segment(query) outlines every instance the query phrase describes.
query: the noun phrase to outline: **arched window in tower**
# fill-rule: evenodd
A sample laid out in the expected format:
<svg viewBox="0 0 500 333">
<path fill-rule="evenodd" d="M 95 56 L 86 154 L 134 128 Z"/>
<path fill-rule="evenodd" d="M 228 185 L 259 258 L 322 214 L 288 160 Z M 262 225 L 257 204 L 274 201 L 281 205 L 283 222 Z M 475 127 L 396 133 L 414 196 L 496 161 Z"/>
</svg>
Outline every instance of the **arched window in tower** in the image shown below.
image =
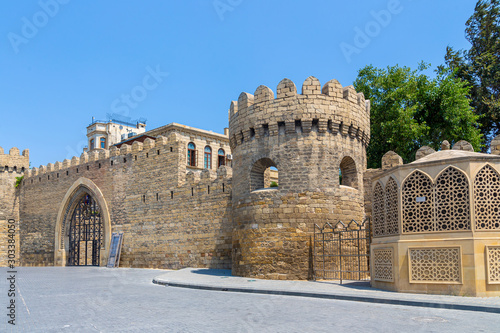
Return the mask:
<svg viewBox="0 0 500 333">
<path fill-rule="evenodd" d="M 90 141 L 90 150 L 93 150 L 95 147 L 95 141 L 96 140 L 92 139 Z"/>
<path fill-rule="evenodd" d="M 218 151 L 218 167 L 222 166 L 226 164 L 225 161 L 225 152 L 221 147 Z"/>
<path fill-rule="evenodd" d="M 356 164 L 352 158 L 347 156 L 342 159 L 339 168 L 339 181 L 340 185 L 352 187 L 358 189 L 358 176 L 356 168 Z"/>
<path fill-rule="evenodd" d="M 102 137 L 100 139 L 100 148 L 105 149 L 106 147 L 106 138 Z"/>
<path fill-rule="evenodd" d="M 250 172 L 250 190 L 253 191 L 259 189 L 273 187 L 278 187 L 278 170 L 276 165 L 271 159 L 267 158 L 263 158 L 254 163 Z"/>
<path fill-rule="evenodd" d="M 187 160 L 187 164 L 190 166 L 196 166 L 196 152 L 194 143 L 190 142 L 188 145 Z"/>
<path fill-rule="evenodd" d="M 206 146 L 204 150 L 204 168 L 207 169 L 211 169 L 212 151 L 211 147 L 210 146 Z"/>
</svg>

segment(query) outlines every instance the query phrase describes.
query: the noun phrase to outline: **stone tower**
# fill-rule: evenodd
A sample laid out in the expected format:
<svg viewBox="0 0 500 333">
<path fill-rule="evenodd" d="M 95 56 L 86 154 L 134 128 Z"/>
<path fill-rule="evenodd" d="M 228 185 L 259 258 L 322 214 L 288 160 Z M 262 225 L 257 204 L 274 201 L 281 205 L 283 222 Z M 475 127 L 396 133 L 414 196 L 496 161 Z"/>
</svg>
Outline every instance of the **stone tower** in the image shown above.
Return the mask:
<svg viewBox="0 0 500 333">
<path fill-rule="evenodd" d="M 366 149 L 370 135 L 370 105 L 361 92 L 357 94 L 352 86 L 342 87 L 337 80 L 331 80 L 322 87 L 315 77 L 308 77 L 303 84 L 301 94 L 297 94 L 295 83 L 287 79 L 282 80 L 277 87 L 277 97 L 267 86 L 259 86 L 254 95 L 241 93 L 237 102 L 232 101 L 229 113 L 229 134 L 233 158 L 233 274 L 251 277 L 281 279 L 307 279 L 309 270 L 309 253 L 315 224 L 321 225 L 354 219 L 358 221 L 364 219 L 363 190 L 363 173 L 366 168 Z M 264 181 L 270 167 L 278 169 L 278 187 L 269 187 Z"/>
<path fill-rule="evenodd" d="M 0 267 L 7 266 L 7 253 L 9 234 L 8 225 L 10 220 L 14 220 L 16 225 L 16 231 L 10 233 L 15 236 L 16 242 L 15 254 L 19 254 L 19 199 L 18 192 L 15 187 L 16 177 L 22 176 L 25 170 L 29 169 L 29 150 L 24 150 L 21 156 L 18 148 L 11 148 L 8 154 L 4 154 L 4 150 L 0 146 L 0 250 L 2 254 L 0 257 Z"/>
</svg>

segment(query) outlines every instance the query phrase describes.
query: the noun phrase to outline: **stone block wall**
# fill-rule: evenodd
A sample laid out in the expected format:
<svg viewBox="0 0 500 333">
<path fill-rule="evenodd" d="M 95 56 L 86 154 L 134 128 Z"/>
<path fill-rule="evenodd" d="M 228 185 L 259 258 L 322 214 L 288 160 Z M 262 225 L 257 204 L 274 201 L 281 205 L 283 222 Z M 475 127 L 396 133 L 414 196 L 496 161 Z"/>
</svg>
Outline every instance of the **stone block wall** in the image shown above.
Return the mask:
<svg viewBox="0 0 500 333">
<path fill-rule="evenodd" d="M 230 268 L 231 264 L 232 229 L 231 220 L 231 168 L 223 167 L 215 171 L 203 171 L 200 176 L 189 172 L 186 176 L 185 155 L 185 143 L 179 140 L 175 134 L 167 138 L 159 136 L 156 140 L 147 139 L 144 143 L 135 142 L 132 146 L 124 145 L 119 149 L 93 151 L 78 158 L 29 170 L 21 188 L 21 217 L 23 222 L 21 227 L 22 265 L 65 265 L 64 260 L 54 263 L 54 252 L 65 250 L 64 240 L 56 236 L 56 225 L 62 222 L 59 212 L 66 204 L 65 197 L 71 186 L 83 178 L 93 183 L 101 192 L 109 211 L 111 227 L 110 232 L 124 232 L 124 237 L 120 263 L 123 267 L 176 268 L 191 266 L 198 267 Z M 106 254 L 100 264 L 105 264 L 109 249 L 105 249 Z"/>
</svg>

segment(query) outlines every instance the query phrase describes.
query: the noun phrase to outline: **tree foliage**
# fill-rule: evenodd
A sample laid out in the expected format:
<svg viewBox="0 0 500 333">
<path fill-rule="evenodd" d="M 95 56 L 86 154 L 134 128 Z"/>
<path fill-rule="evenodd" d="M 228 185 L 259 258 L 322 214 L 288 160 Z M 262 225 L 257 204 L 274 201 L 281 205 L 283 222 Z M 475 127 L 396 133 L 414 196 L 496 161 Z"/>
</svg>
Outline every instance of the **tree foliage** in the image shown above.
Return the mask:
<svg viewBox="0 0 500 333">
<path fill-rule="evenodd" d="M 500 101 L 499 97 L 500 87 L 500 7 L 499 0 L 481 0 L 476 3 L 474 14 L 466 22 L 465 34 L 472 47 L 468 50 L 455 50 L 451 47 L 447 47 L 445 58 L 447 66 L 455 70 L 456 77 L 466 80 L 471 86 L 469 97 L 476 113 L 480 116 L 479 120 L 486 143 L 482 150 L 487 150 L 489 143 L 494 136 L 500 133 Z"/>
<path fill-rule="evenodd" d="M 382 157 L 387 151 L 392 150 L 399 154 L 406 163 L 413 161 L 417 150 L 422 146 L 427 145 L 438 150 L 442 141 L 447 140 L 452 144 L 460 140 L 467 140 L 478 150 L 481 146 L 482 137 L 477 124 L 478 116 L 474 114 L 467 98 L 469 90 L 464 81 L 455 77 L 453 72 L 448 69 L 440 68 L 435 78 L 429 77 L 422 72 L 429 68 L 429 64 L 421 63 L 417 71 L 406 67 L 392 66 L 382 69 L 369 65 L 360 70 L 354 84 L 356 91 L 364 93 L 366 99 L 371 99 L 371 140 L 367 150 L 368 160 L 368 167 L 375 168 L 380 167 Z"/>
</svg>

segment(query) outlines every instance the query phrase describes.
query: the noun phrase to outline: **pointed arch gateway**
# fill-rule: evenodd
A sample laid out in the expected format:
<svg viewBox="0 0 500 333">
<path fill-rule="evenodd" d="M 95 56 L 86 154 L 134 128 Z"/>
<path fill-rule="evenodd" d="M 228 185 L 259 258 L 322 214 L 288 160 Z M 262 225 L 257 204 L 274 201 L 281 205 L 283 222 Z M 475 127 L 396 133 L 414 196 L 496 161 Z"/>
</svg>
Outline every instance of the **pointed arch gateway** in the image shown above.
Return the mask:
<svg viewBox="0 0 500 333">
<path fill-rule="evenodd" d="M 94 182 L 89 179 L 82 177 L 75 182 L 66 193 L 59 210 L 56 224 L 55 239 L 54 264 L 57 266 L 101 266 L 106 264 L 111 234 L 111 226 L 109 212 L 107 204 L 101 191 Z"/>
</svg>

